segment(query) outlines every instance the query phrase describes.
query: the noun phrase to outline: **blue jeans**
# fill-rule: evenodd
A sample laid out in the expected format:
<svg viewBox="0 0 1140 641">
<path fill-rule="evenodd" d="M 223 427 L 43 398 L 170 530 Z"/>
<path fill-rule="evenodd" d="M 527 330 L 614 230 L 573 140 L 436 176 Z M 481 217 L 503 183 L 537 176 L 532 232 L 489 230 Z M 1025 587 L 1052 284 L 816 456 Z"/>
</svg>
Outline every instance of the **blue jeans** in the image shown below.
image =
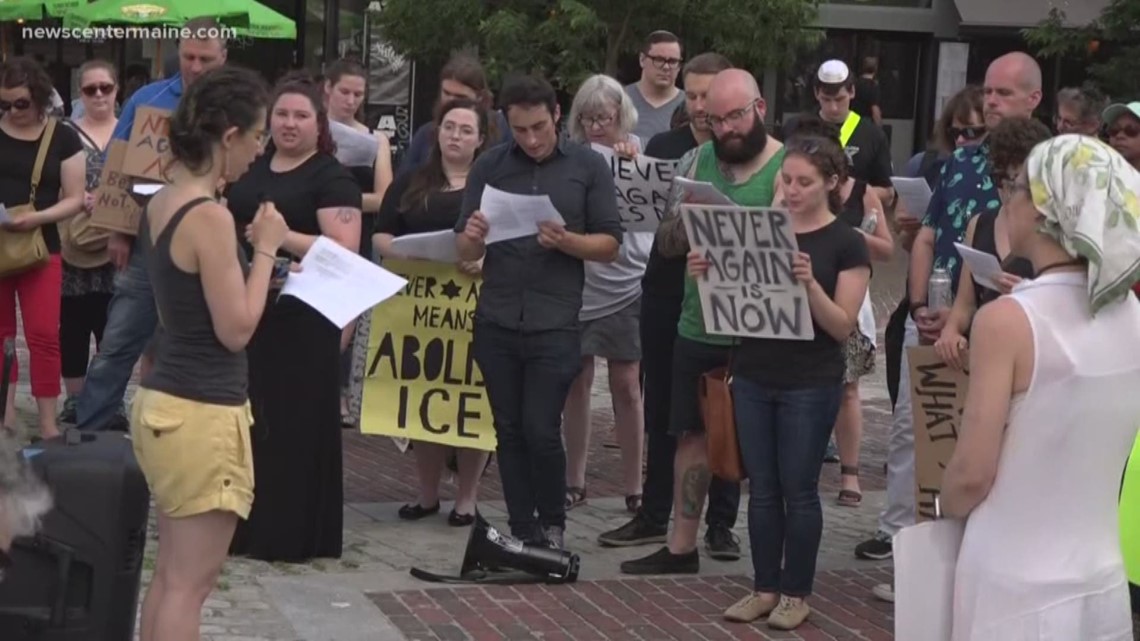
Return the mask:
<svg viewBox="0 0 1140 641">
<path fill-rule="evenodd" d="M 823 458 L 838 412 L 843 390 L 841 381 L 829 386 L 800 389 L 776 389 L 754 383 L 737 375 L 731 386 L 740 448 L 749 483 L 748 527 L 755 578 L 755 591 L 777 593 L 792 597 L 803 597 L 811 595 L 823 524 L 818 485 Z"/>
<path fill-rule="evenodd" d="M 542 534 L 537 527 L 565 527 L 565 479 L 566 459 L 561 430 L 561 414 L 571 385 L 581 369 L 581 336 L 577 329 L 522 333 L 477 320 L 474 330 L 472 350 L 485 383 L 497 438 L 497 457 L 512 536 L 537 542 Z"/>
<path fill-rule="evenodd" d="M 89 365 L 83 389 L 77 399 L 77 427 L 82 430 L 103 430 L 119 411 L 132 373 L 149 340 L 154 336 L 158 322 L 157 309 L 146 268 L 144 254 L 135 247 L 132 251 L 127 267 L 115 275 L 115 291 L 107 311 L 107 322 L 99 349 Z"/>
</svg>

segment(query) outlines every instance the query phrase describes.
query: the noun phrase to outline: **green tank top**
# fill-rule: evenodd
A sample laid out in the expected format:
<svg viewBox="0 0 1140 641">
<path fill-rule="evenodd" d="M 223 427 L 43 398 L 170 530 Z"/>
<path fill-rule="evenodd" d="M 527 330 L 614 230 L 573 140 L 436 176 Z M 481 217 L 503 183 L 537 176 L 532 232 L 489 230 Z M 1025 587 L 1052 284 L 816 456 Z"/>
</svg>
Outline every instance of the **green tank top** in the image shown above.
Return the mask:
<svg viewBox="0 0 1140 641">
<path fill-rule="evenodd" d="M 707 141 L 700 149 L 693 179 L 710 183 L 738 205 L 748 207 L 771 207 L 775 194 L 775 180 L 783 161 L 784 149 L 780 149 L 761 170 L 744 183 L 734 184 L 726 180 L 719 171 L 712 143 Z M 736 339 L 732 337 L 708 334 L 705 330 L 698 287 L 695 280 L 686 273 L 681 315 L 678 325 L 678 334 L 687 339 L 711 345 L 733 345 Z"/>
</svg>

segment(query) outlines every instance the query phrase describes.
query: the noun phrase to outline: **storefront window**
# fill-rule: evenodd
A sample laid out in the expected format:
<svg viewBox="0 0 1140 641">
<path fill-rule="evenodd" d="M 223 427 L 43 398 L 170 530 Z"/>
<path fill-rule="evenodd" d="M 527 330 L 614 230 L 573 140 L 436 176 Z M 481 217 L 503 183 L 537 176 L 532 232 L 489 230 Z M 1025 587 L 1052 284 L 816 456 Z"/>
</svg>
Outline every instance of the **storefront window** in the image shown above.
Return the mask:
<svg viewBox="0 0 1140 641">
<path fill-rule="evenodd" d="M 304 67 L 313 70 L 322 70 L 325 51 L 325 0 L 307 0 L 304 21 L 305 36 L 304 41 L 304 51 L 302 63 Z"/>
<path fill-rule="evenodd" d="M 338 7 L 338 36 L 339 40 L 337 54 L 339 58 L 351 58 L 364 63 L 365 31 L 364 24 L 365 10 L 368 4 L 368 0 L 339 0 Z"/>
</svg>

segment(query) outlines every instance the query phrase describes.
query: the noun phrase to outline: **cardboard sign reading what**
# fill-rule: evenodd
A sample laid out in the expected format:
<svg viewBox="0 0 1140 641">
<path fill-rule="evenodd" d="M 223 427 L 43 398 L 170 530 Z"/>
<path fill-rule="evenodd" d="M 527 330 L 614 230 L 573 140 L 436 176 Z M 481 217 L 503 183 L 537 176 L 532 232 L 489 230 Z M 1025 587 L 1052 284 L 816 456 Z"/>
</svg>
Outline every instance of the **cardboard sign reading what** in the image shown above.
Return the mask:
<svg viewBox="0 0 1140 641">
<path fill-rule="evenodd" d="M 935 498 L 940 496 L 943 474 L 953 454 L 958 438 L 968 385 L 968 373 L 952 368 L 941 360 L 932 345 L 908 348 L 909 368 L 914 436 L 917 522 L 926 521 L 935 518 Z"/>
<path fill-rule="evenodd" d="M 136 111 L 134 123 L 128 141 L 126 155 L 123 162 L 122 171 L 129 176 L 160 182 L 168 182 L 165 173 L 171 161 L 169 141 L 169 119 L 172 112 L 149 107 L 139 107 Z"/>
<path fill-rule="evenodd" d="M 91 221 L 92 226 L 133 235 L 137 234 L 142 208 L 138 201 L 131 192 L 133 179 L 122 171 L 122 167 L 129 143 L 126 141 L 116 140 L 109 145 L 98 188 L 95 192 L 95 201 Z"/>
</svg>

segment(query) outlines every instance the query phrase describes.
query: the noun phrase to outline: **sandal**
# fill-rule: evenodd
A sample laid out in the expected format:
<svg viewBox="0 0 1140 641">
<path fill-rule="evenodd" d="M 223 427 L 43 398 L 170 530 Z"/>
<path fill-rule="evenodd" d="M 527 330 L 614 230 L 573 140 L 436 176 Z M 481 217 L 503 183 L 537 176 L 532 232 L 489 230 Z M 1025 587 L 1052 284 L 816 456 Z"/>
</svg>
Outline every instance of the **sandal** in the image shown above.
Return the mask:
<svg viewBox="0 0 1140 641">
<path fill-rule="evenodd" d="M 567 487 L 566 493 L 565 508 L 568 511 L 586 503 L 587 493 L 585 487 Z"/>
<path fill-rule="evenodd" d="M 856 490 L 842 489 L 838 492 L 837 502 L 838 506 L 856 508 L 860 506 L 862 501 L 862 493 Z M 859 470 L 857 466 L 851 466 L 841 465 L 841 475 L 859 477 Z"/>
<path fill-rule="evenodd" d="M 639 512 L 642 505 L 642 494 L 636 494 L 632 495 L 625 496 L 625 502 L 627 509 L 630 513 L 636 514 Z"/>
</svg>

